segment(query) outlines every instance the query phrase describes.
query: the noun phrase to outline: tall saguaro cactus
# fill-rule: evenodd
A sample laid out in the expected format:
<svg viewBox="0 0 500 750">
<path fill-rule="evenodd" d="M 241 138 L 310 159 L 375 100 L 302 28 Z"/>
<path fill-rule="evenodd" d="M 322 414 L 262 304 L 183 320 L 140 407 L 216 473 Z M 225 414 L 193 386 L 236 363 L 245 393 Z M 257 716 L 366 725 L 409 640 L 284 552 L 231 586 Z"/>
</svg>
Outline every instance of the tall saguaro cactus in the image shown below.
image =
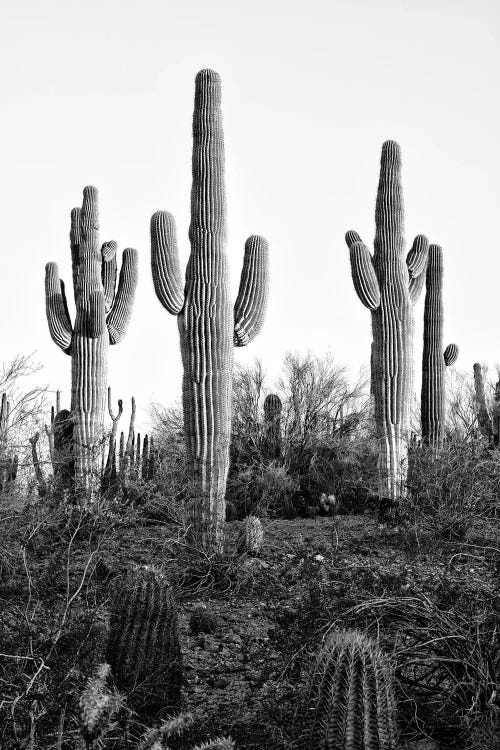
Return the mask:
<svg viewBox="0 0 500 750">
<path fill-rule="evenodd" d="M 194 104 L 190 241 L 191 251 L 183 289 L 178 257 L 174 218 L 168 212 L 156 212 L 151 219 L 152 270 L 155 289 L 160 302 L 170 313 L 177 315 L 184 372 L 183 389 L 184 432 L 192 480 L 191 507 L 193 535 L 206 549 L 220 549 L 223 543 L 223 527 L 225 515 L 225 490 L 228 469 L 232 403 L 233 346 L 244 346 L 257 335 L 263 324 L 268 289 L 268 249 L 266 239 L 253 235 L 246 241 L 243 267 L 238 296 L 233 310 L 230 297 L 228 260 L 226 254 L 226 200 L 224 176 L 224 145 L 222 124 L 220 76 L 212 70 L 203 70 L 196 75 Z"/>
<path fill-rule="evenodd" d="M 347 232 L 346 241 L 349 248 L 352 274 L 355 289 L 362 303 L 371 311 L 373 338 L 371 360 L 371 384 L 375 407 L 375 417 L 380 444 L 378 465 L 380 497 L 394 501 L 404 492 L 407 466 L 407 449 L 406 440 L 409 424 L 409 413 L 413 376 L 413 306 L 423 287 L 429 242 L 423 235 L 418 235 L 405 259 L 404 212 L 401 179 L 401 156 L 399 144 L 388 140 L 382 147 L 381 165 L 375 215 L 376 231 L 373 257 L 356 232 Z"/>
<path fill-rule="evenodd" d="M 86 187 L 83 192 L 83 206 L 71 211 L 71 229 L 70 236 L 73 284 L 76 313 L 74 327 L 70 320 L 63 283 L 59 276 L 57 263 L 46 264 L 46 311 L 50 333 L 55 342 L 72 360 L 71 414 L 72 418 L 76 481 L 79 488 L 91 489 L 99 466 L 98 445 L 102 435 L 106 405 L 108 348 L 110 344 L 118 344 L 125 335 L 130 319 L 137 281 L 137 251 L 130 248 L 124 249 L 117 291 L 115 292 L 117 269 L 116 242 L 99 243 L 98 196 L 96 187 Z"/>
<path fill-rule="evenodd" d="M 458 357 L 458 347 L 454 344 L 449 344 L 443 352 L 443 306 L 442 297 L 443 275 L 443 260 L 441 247 L 432 243 L 429 247 L 426 277 L 426 289 L 424 313 L 424 326 L 422 368 L 421 413 L 422 439 L 425 443 L 437 448 L 442 446 L 444 437 L 445 415 L 445 366 L 452 366 Z"/>
</svg>

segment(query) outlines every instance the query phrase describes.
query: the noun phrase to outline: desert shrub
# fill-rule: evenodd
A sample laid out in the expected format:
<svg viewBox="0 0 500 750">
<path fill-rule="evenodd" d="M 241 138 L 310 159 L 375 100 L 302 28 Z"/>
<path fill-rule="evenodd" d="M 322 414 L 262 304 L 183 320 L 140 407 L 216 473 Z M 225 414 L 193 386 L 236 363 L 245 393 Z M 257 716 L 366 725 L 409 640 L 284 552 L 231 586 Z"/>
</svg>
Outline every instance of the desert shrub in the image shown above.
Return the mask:
<svg viewBox="0 0 500 750">
<path fill-rule="evenodd" d="M 408 497 L 403 510 L 415 523 L 427 526 L 435 536 L 448 541 L 464 540 L 478 522 L 494 522 L 500 515 L 500 455 L 487 449 L 482 441 L 456 441 L 447 443 L 437 454 L 432 448 L 414 446 L 410 455 L 410 468 L 408 478 Z"/>
<path fill-rule="evenodd" d="M 248 515 L 276 517 L 295 517 L 297 513 L 297 505 L 298 487 L 296 482 L 288 473 L 285 467 L 274 464 L 267 464 L 258 463 L 229 476 L 226 495 L 228 501 L 232 503 L 235 509 L 237 518 L 241 519 Z"/>
<path fill-rule="evenodd" d="M 493 725 L 500 729 L 500 702 L 499 697 L 500 669 L 500 641 L 499 636 L 500 608 L 491 600 L 479 606 L 471 597 L 446 605 L 440 595 L 430 597 L 420 591 L 408 596 L 389 596 L 376 599 L 367 598 L 342 615 L 342 624 L 366 628 L 367 633 L 378 637 L 392 654 L 399 686 L 400 703 L 406 724 L 406 737 L 411 738 L 423 734 L 445 743 L 447 747 L 464 746 L 471 734 L 478 726 Z"/>
</svg>

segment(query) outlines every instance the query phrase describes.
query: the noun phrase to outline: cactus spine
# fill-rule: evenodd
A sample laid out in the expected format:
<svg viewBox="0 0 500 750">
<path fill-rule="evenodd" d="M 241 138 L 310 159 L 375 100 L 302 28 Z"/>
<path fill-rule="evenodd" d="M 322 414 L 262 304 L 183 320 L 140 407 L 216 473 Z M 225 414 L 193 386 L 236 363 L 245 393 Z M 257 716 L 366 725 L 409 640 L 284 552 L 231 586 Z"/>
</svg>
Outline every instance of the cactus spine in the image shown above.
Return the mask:
<svg viewBox="0 0 500 750">
<path fill-rule="evenodd" d="M 349 248 L 352 274 L 355 289 L 362 303 L 371 310 L 373 339 L 371 358 L 371 382 L 379 444 L 379 457 L 378 464 L 380 497 L 395 500 L 405 492 L 407 465 L 407 437 L 413 374 L 413 305 L 421 292 L 425 278 L 424 270 L 427 262 L 428 242 L 424 235 L 417 236 L 405 260 L 404 213 L 401 179 L 401 157 L 399 144 L 388 140 L 382 147 L 381 165 L 375 215 L 376 231 L 373 257 L 356 232 L 347 232 L 346 241 Z"/>
<path fill-rule="evenodd" d="M 386 659 L 374 642 L 358 631 L 336 631 L 329 634 L 320 651 L 311 677 L 302 731 L 297 750 L 369 750 L 376 748 L 382 750 L 397 750 L 396 704 L 394 695 L 392 671 Z"/>
<path fill-rule="evenodd" d="M 422 438 L 425 444 L 438 448 L 442 446 L 444 438 L 445 418 L 445 366 L 452 366 L 458 357 L 458 347 L 454 344 L 448 345 L 443 353 L 443 306 L 442 297 L 443 275 L 443 260 L 441 247 L 432 243 L 429 247 L 426 277 L 426 289 L 424 313 L 424 326 L 422 368 L 421 414 Z"/>
<path fill-rule="evenodd" d="M 119 687 L 134 692 L 135 704 L 139 710 L 156 710 L 166 708 L 172 709 L 178 706 L 180 699 L 182 672 L 182 660 L 178 632 L 176 605 L 171 587 L 163 574 L 152 566 L 145 566 L 130 572 L 115 591 L 110 627 L 110 637 L 108 655 L 114 677 Z"/>
<path fill-rule="evenodd" d="M 71 323 L 67 306 L 64 284 L 60 279 L 57 264 L 49 262 L 46 266 L 46 312 L 50 332 L 54 341 L 72 360 L 71 416 L 73 428 L 75 463 L 75 478 L 79 488 L 94 489 L 99 467 L 99 442 L 102 436 L 106 403 L 108 349 L 110 344 L 119 343 L 126 333 L 132 309 L 137 281 L 137 251 L 128 247 L 124 252 L 118 287 L 115 295 L 117 266 L 115 242 L 107 242 L 100 246 L 98 236 L 98 217 L 97 188 L 85 187 L 82 208 L 75 208 L 71 213 L 71 229 L 70 236 L 76 316 L 74 327 Z"/>
<path fill-rule="evenodd" d="M 275 459 L 279 458 L 281 451 L 281 425 L 282 403 L 280 398 L 275 394 L 268 394 L 264 401 L 265 436 L 264 441 L 265 455 L 271 459 Z"/>
<path fill-rule="evenodd" d="M 267 243 L 262 237 L 252 236 L 247 240 L 238 296 L 233 310 L 230 299 L 226 245 L 226 200 L 224 178 L 224 147 L 221 107 L 221 85 L 219 75 L 211 70 L 203 70 L 196 75 L 194 107 L 190 241 L 191 252 L 187 267 L 184 290 L 179 267 L 174 217 L 166 212 L 157 212 L 151 219 L 152 271 L 156 293 L 163 306 L 171 313 L 177 315 L 184 372 L 183 389 L 184 432 L 191 478 L 190 507 L 193 537 L 207 550 L 222 549 L 225 512 L 225 491 L 228 469 L 232 402 L 233 346 L 243 346 L 250 342 L 262 328 L 267 297 L 268 253 Z"/>
</svg>

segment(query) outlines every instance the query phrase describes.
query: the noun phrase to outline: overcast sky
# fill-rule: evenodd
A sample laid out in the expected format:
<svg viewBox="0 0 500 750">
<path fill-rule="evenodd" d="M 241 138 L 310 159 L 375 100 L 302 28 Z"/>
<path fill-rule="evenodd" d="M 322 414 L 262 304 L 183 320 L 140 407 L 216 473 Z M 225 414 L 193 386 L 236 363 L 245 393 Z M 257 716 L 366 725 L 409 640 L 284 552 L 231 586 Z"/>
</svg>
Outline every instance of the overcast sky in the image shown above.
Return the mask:
<svg viewBox="0 0 500 750">
<path fill-rule="evenodd" d="M 408 248 L 415 233 L 443 246 L 445 267 L 445 343 L 456 341 L 461 351 L 457 367 L 470 370 L 474 361 L 500 362 L 498 298 L 500 289 L 500 135 L 498 81 L 500 66 L 500 4 L 495 0 L 344 0 L 252 0 L 85 0 L 19 0 L 3 4 L 0 32 L 1 89 L 0 94 L 1 342 L 0 361 L 35 350 L 44 368 L 39 380 L 63 391 L 63 406 L 70 406 L 70 361 L 50 339 L 45 316 L 44 265 L 55 260 L 67 285 L 72 310 L 69 209 L 81 203 L 82 187 L 91 183 L 100 189 L 101 240 L 116 239 L 120 248 L 137 247 L 140 257 L 140 280 L 131 324 L 126 338 L 110 351 L 110 382 L 116 397 L 136 396 L 143 425 L 150 400 L 170 404 L 180 397 L 181 369 L 177 324 L 155 298 L 150 271 L 149 220 L 154 210 L 167 209 L 176 215 L 182 266 L 187 262 L 191 161 L 191 123 L 195 73 L 203 67 L 215 68 L 222 76 L 228 205 L 229 255 L 235 296 L 238 286 L 245 238 L 254 232 L 267 236 L 270 246 L 271 277 L 268 315 L 263 331 L 251 345 L 235 352 L 238 363 L 261 357 L 272 379 L 287 349 L 328 351 L 355 371 L 369 360 L 370 316 L 353 291 L 344 232 L 355 228 L 372 247 L 381 142 L 391 138 L 401 143 Z M 417 307 L 415 357 L 417 376 L 420 369 L 423 297 Z"/>
</svg>

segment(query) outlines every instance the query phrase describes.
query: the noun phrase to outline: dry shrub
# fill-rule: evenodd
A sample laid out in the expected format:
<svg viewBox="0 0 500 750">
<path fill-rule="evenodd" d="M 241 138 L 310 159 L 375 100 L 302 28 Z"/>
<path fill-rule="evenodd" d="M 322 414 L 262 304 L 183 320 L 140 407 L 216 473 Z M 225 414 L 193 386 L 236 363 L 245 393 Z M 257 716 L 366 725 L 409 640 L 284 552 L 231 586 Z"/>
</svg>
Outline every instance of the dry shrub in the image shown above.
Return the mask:
<svg viewBox="0 0 500 750">
<path fill-rule="evenodd" d="M 481 441 L 466 442 L 456 441 L 448 444 L 437 453 L 431 448 L 415 446 L 410 452 L 410 465 L 408 481 L 408 498 L 403 510 L 416 524 L 427 526 L 436 537 L 449 541 L 463 540 L 479 524 L 497 524 L 500 517 L 500 452 L 487 450 Z"/>
<path fill-rule="evenodd" d="M 267 465 L 263 464 L 256 464 L 230 476 L 228 480 L 226 498 L 235 506 L 237 517 L 241 519 L 248 515 L 279 517 L 293 517 L 297 515 L 296 503 L 298 490 L 297 484 L 284 467 L 273 463 Z"/>
<path fill-rule="evenodd" d="M 500 603 L 488 602 L 478 608 L 475 601 L 468 608 L 463 601 L 461 607 L 447 608 L 420 592 L 408 597 L 388 597 L 365 600 L 343 614 L 342 623 L 350 626 L 365 627 L 368 633 L 380 638 L 396 665 L 396 675 L 399 682 L 403 713 L 408 725 L 406 729 L 407 736 L 413 732 L 415 737 L 424 735 L 448 743 L 446 747 L 465 746 L 477 727 L 500 725 Z"/>
</svg>

